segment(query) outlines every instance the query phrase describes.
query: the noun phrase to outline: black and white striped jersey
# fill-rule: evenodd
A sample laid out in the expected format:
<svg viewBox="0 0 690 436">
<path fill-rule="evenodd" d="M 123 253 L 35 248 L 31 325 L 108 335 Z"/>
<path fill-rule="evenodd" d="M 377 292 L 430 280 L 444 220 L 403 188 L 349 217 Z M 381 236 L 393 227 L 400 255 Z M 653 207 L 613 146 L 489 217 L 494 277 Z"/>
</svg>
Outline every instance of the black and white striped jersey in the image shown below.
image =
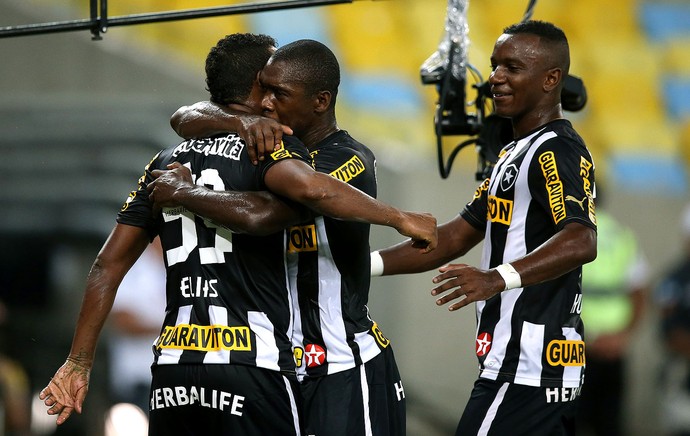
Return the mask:
<svg viewBox="0 0 690 436">
<path fill-rule="evenodd" d="M 177 364 L 240 364 L 293 373 L 295 369 L 291 343 L 292 317 L 284 256 L 283 231 L 264 237 L 236 234 L 181 207 L 163 209 L 162 213 L 153 211 L 145 186 L 152 181 L 151 170 L 165 168 L 170 162 L 178 161 L 191 169 L 195 183 L 216 190 L 256 191 L 264 189 L 263 176 L 268 168 L 283 159 L 297 158 L 309 163 L 308 150 L 298 141 L 285 141 L 283 148 L 273 153 L 259 166 L 251 165 L 243 142 L 235 133 L 204 139 L 186 141 L 160 152 L 148 165 L 136 191 L 132 192 L 118 216 L 118 223 L 148 228 L 152 235 L 159 234 L 163 245 L 167 276 L 166 284 L 167 304 L 163 328 L 154 345 L 154 365 Z"/>
<path fill-rule="evenodd" d="M 370 283 L 369 224 L 345 221 L 319 216 L 313 220 L 286 230 L 287 246 L 286 256 L 291 284 L 294 312 L 294 327 L 293 340 L 298 374 L 298 378 L 321 376 L 346 370 L 368 361 L 380 353 L 389 343 L 369 316 L 367 305 Z M 338 131 L 325 139 L 311 150 L 312 163 L 317 171 L 329 174 L 355 187 L 373 197 L 377 195 L 375 160 L 374 154 L 344 131 Z"/>
<path fill-rule="evenodd" d="M 473 198 L 463 211 L 462 216 L 473 226 L 486 232 L 481 267 L 488 269 L 513 260 L 533 251 L 569 223 L 577 222 L 596 229 L 594 205 L 594 167 L 592 158 L 583 141 L 567 120 L 555 120 L 505 147 L 489 178 L 478 188 Z M 476 350 L 480 366 L 480 377 L 532 386 L 553 387 L 580 387 L 584 370 L 584 329 L 581 318 L 581 267 L 556 279 L 541 284 L 509 290 L 476 304 L 477 319 Z"/>
</svg>

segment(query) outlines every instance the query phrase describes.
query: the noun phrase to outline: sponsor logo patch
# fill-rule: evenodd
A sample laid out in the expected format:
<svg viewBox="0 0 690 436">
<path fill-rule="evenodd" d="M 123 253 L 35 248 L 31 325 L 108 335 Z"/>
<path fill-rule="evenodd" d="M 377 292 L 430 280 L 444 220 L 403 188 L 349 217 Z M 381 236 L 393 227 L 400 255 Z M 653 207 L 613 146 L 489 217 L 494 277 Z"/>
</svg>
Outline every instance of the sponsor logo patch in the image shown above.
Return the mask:
<svg viewBox="0 0 690 436">
<path fill-rule="evenodd" d="M 487 177 L 482 183 L 475 191 L 475 192 L 473 196 L 473 200 L 479 199 L 481 196 L 483 192 L 487 191 L 489 186 L 490 181 Z"/>
<path fill-rule="evenodd" d="M 351 159 L 329 174 L 332 176 L 346 183 L 348 182 L 363 172 L 364 172 L 365 168 L 364 164 L 358 156 L 354 155 Z"/>
<path fill-rule="evenodd" d="M 554 224 L 557 224 L 566 217 L 564 201 L 563 185 L 558 172 L 554 154 L 552 151 L 542 153 L 539 157 L 539 161 L 545 180 L 545 185 L 549 200 L 550 209 L 554 220 Z"/>
<path fill-rule="evenodd" d="M 303 226 L 295 226 L 288 229 L 288 238 L 287 249 L 289 253 L 306 252 L 317 251 L 318 245 L 316 231 L 314 224 Z"/>
<path fill-rule="evenodd" d="M 390 344 L 390 340 L 383 334 L 377 323 L 374 323 L 371 328 L 371 332 L 372 332 L 374 337 L 381 348 L 385 348 Z"/>
<path fill-rule="evenodd" d="M 547 345 L 546 354 L 547 362 L 552 366 L 585 366 L 585 345 L 584 341 L 576 340 L 553 340 Z"/>
<path fill-rule="evenodd" d="M 487 332 L 483 332 L 478 335 L 476 341 L 476 352 L 477 356 L 481 357 L 487 354 L 491 349 L 492 340 L 492 336 Z"/>
<path fill-rule="evenodd" d="M 275 161 L 278 161 L 287 158 L 291 158 L 292 154 L 285 148 L 282 142 L 281 143 L 281 147 L 277 150 L 270 154 L 271 158 Z"/>
<path fill-rule="evenodd" d="M 488 221 L 500 223 L 507 225 L 510 225 L 512 219 L 513 201 L 500 198 L 493 196 L 488 196 L 488 209 L 487 211 L 488 217 Z"/>
<path fill-rule="evenodd" d="M 176 349 L 202 351 L 217 351 L 221 350 L 242 351 L 251 351 L 252 347 L 249 327 L 243 326 L 237 326 L 233 327 L 220 325 L 213 325 L 207 326 L 191 324 L 180 324 L 175 326 L 166 326 L 164 330 L 156 342 L 155 347 L 158 349 Z"/>
<path fill-rule="evenodd" d="M 306 366 L 310 368 L 316 367 L 321 365 L 325 362 L 326 356 L 326 352 L 324 348 L 319 345 L 315 344 L 306 344 L 304 354 L 305 359 L 306 357 Z"/>
</svg>

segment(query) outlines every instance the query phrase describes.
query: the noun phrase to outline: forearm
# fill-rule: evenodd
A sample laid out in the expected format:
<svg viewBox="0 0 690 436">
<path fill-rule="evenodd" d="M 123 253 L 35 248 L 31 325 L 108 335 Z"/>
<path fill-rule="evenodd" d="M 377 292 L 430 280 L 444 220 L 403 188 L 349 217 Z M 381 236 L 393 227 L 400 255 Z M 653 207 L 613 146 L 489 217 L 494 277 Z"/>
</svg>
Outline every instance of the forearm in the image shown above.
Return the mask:
<svg viewBox="0 0 690 436">
<path fill-rule="evenodd" d="M 582 224 L 569 224 L 550 239 L 539 247 L 524 257 L 509 262 L 520 275 L 522 286 L 527 286 L 542 283 L 546 281 L 555 279 L 595 259 L 596 255 L 596 231 Z"/>
<path fill-rule="evenodd" d="M 249 192 L 215 191 L 199 186 L 194 187 L 176 192 L 173 198 L 178 204 L 199 215 L 225 227 L 237 233 L 246 233 L 254 235 L 268 235 L 305 220 L 308 216 L 307 212 L 296 205 L 289 204 L 275 195 L 265 191 Z"/>
<path fill-rule="evenodd" d="M 423 254 L 413 247 L 410 239 L 379 251 L 384 265 L 382 275 L 389 275 L 425 272 L 440 267 L 453 260 L 466 254 L 483 239 L 483 234 L 474 228 L 460 216 L 438 227 L 438 246 L 433 252 Z"/>
<path fill-rule="evenodd" d="M 69 355 L 69 359 L 90 368 L 94 359 L 97 343 L 105 322 L 112 306 L 117 290 L 118 282 L 104 270 L 97 258 L 92 267 L 87 279 L 86 287 Z"/>
<path fill-rule="evenodd" d="M 113 230 L 97 256 L 87 277 L 84 295 L 70 352 L 69 359 L 89 368 L 93 361 L 98 340 L 104 324 L 112 307 L 119 285 L 127 272 L 145 249 L 149 242 L 148 233 L 142 228 L 121 224 L 117 224 Z"/>
<path fill-rule="evenodd" d="M 318 214 L 342 220 L 355 221 L 398 228 L 402 226 L 405 215 L 398 209 L 384 203 L 349 185 L 329 175 L 317 172 L 313 172 L 306 178 L 299 180 L 300 186 L 285 186 L 280 193 L 309 208 Z"/>
<path fill-rule="evenodd" d="M 242 121 L 236 116 L 226 111 L 221 107 L 209 102 L 200 102 L 190 106 L 184 106 L 178 109 L 171 117 L 170 122 L 171 126 L 180 137 L 187 139 L 211 136 L 222 132 L 237 131 L 242 128 Z"/>
</svg>

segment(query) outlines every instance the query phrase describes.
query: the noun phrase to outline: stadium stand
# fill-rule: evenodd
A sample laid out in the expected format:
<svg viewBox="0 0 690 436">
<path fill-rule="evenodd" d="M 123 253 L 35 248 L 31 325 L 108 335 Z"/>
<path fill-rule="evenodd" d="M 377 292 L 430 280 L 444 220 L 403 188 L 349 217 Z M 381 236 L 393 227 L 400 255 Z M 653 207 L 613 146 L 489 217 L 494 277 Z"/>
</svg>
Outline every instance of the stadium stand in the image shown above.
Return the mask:
<svg viewBox="0 0 690 436">
<path fill-rule="evenodd" d="M 552 21 L 563 27 L 569 36 L 573 55 L 571 73 L 584 79 L 588 92 L 588 105 L 581 113 L 569 114 L 595 155 L 600 174 L 607 173 L 621 186 L 648 183 L 656 188 L 660 184 L 687 186 L 687 159 L 677 159 L 688 154 L 686 141 L 690 112 L 690 4 L 682 1 L 611 0 L 605 4 L 597 0 L 579 0 L 576 5 L 567 0 L 538 1 L 532 18 Z M 342 124 L 357 127 L 357 136 L 378 147 L 402 147 L 428 154 L 434 141 L 433 112 L 437 96 L 434 88 L 420 84 L 419 68 L 426 58 L 435 51 L 443 34 L 446 6 L 445 1 L 397 0 L 388 2 L 357 2 L 343 5 L 168 23 L 146 26 L 150 44 L 163 44 L 182 53 L 193 63 L 202 62 L 208 47 L 224 34 L 236 31 L 252 31 L 270 33 L 282 44 L 298 38 L 314 38 L 331 45 L 341 61 L 343 77 L 339 114 Z M 523 18 L 527 3 L 510 0 L 468 2 L 468 24 L 470 31 L 469 62 L 480 70 L 484 80 L 489 74 L 488 58 L 495 38 L 503 27 Z M 202 3 L 190 0 L 123 0 L 111 6 L 111 15 L 246 3 L 246 0 L 208 0 Z M 666 170 L 638 173 L 634 168 L 651 157 Z M 85 11 L 87 2 L 71 0 Z M 628 161 L 632 169 L 625 169 Z"/>
</svg>

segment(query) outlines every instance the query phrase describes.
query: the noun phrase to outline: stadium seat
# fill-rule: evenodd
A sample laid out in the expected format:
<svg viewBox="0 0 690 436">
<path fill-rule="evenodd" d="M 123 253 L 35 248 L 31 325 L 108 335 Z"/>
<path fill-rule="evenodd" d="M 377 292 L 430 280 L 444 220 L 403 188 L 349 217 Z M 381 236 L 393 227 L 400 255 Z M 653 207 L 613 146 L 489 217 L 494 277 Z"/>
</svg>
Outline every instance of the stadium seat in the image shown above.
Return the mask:
<svg viewBox="0 0 690 436">
<path fill-rule="evenodd" d="M 641 4 L 639 11 L 639 19 L 647 35 L 652 41 L 661 42 L 675 37 L 684 36 L 690 36 L 690 3 L 684 2 L 669 2 L 649 1 Z"/>
</svg>

